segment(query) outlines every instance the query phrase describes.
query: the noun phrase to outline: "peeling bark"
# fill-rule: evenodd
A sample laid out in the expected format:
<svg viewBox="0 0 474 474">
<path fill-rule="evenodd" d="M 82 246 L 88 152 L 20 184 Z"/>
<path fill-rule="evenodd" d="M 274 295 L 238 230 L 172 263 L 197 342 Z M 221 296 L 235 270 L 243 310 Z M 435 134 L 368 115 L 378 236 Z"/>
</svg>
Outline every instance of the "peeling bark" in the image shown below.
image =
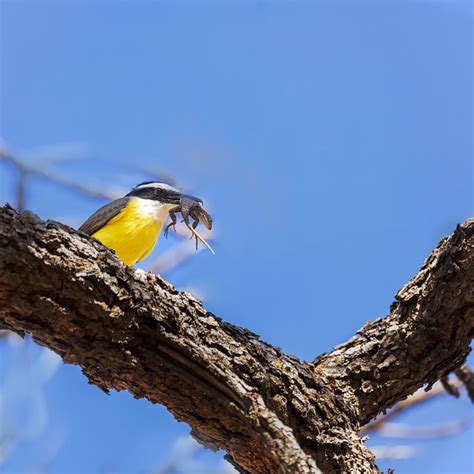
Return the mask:
<svg viewBox="0 0 474 474">
<path fill-rule="evenodd" d="M 474 220 L 467 221 L 450 237 L 443 239 L 417 275 L 397 295 L 389 316 L 368 324 L 346 343 L 319 357 L 312 364 L 303 362 L 262 341 L 248 330 L 226 323 L 203 308 L 202 304 L 187 293 L 181 292 L 156 275 L 124 266 L 96 240 L 57 222 L 42 221 L 29 212 L 18 213 L 7 205 L 0 208 L 0 328 L 31 334 L 35 341 L 57 352 L 66 363 L 78 364 L 90 382 L 105 390 L 127 390 L 135 396 L 165 405 L 178 420 L 187 422 L 198 440 L 211 449 L 225 449 L 231 462 L 243 472 L 261 473 L 270 472 L 306 473 L 325 472 L 378 472 L 373 456 L 357 435 L 363 424 L 425 384 L 430 385 L 461 365 L 468 353 L 474 325 L 473 305 L 474 295 Z"/>
</svg>

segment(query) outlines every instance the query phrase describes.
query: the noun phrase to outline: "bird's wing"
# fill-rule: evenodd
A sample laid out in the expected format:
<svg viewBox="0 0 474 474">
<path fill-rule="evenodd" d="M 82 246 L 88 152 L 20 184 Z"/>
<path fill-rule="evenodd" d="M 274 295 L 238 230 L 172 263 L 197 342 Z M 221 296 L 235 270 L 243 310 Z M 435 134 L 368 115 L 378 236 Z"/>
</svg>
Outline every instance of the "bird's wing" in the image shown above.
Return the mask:
<svg viewBox="0 0 474 474">
<path fill-rule="evenodd" d="M 107 224 L 111 220 L 119 214 L 126 207 L 128 202 L 130 198 L 126 197 L 122 197 L 111 202 L 105 205 L 99 209 L 86 220 L 81 226 L 78 230 L 87 234 L 92 235 Z"/>
</svg>

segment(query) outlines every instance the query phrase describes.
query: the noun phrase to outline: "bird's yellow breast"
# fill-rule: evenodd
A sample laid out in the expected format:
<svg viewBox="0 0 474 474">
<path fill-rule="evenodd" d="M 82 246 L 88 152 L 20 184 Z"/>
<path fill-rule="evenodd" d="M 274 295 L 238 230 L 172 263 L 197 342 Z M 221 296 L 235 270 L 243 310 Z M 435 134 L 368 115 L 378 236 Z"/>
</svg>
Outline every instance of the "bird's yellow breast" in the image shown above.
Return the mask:
<svg viewBox="0 0 474 474">
<path fill-rule="evenodd" d="M 131 265 L 143 259 L 150 254 L 154 247 L 172 205 L 167 204 L 163 204 L 157 201 L 132 197 L 123 211 L 109 221 L 106 225 L 92 235 L 99 240 L 106 246 L 114 250 L 118 258 L 127 265 Z"/>
</svg>

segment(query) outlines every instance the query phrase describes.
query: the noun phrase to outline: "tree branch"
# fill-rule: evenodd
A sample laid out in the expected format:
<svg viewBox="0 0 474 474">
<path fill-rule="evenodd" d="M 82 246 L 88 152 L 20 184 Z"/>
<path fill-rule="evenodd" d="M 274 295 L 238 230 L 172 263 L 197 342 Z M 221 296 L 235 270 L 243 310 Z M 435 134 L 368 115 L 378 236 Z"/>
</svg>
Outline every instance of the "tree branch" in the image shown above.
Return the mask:
<svg viewBox="0 0 474 474">
<path fill-rule="evenodd" d="M 378 472 L 372 455 L 358 436 L 361 425 L 425 383 L 430 384 L 461 365 L 468 353 L 473 330 L 472 295 L 474 221 L 468 221 L 449 238 L 443 239 L 417 276 L 401 291 L 389 317 L 365 326 L 356 337 L 309 365 L 262 341 L 250 331 L 226 323 L 207 311 L 191 295 L 181 292 L 156 275 L 124 266 L 96 240 L 56 222 L 42 221 L 30 213 L 18 213 L 8 206 L 0 207 L 0 328 L 31 334 L 35 340 L 60 354 L 66 363 L 79 364 L 90 382 L 104 389 L 128 390 L 135 396 L 163 404 L 180 420 L 191 424 L 194 437 L 212 449 L 225 448 L 230 460 L 243 472 L 334 472 L 349 471 Z"/>
<path fill-rule="evenodd" d="M 365 325 L 356 336 L 315 361 L 316 369 L 347 383 L 357 398 L 360 420 L 364 424 L 381 412 L 403 399 L 425 384 L 430 388 L 438 380 L 461 365 L 470 351 L 469 345 L 474 333 L 474 218 L 456 229 L 452 236 L 443 238 L 416 276 L 398 292 L 388 317 Z"/>
</svg>

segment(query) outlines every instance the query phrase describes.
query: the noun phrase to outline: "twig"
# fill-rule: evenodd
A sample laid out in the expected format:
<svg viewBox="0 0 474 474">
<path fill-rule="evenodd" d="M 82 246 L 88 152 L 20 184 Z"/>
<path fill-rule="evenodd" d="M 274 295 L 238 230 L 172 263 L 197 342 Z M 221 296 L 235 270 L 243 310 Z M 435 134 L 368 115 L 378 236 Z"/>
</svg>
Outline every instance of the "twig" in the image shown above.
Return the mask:
<svg viewBox="0 0 474 474">
<path fill-rule="evenodd" d="M 455 370 L 455 373 L 459 380 L 459 381 L 463 383 L 470 398 L 471 402 L 474 402 L 474 372 L 465 364 L 459 368 Z"/>
<path fill-rule="evenodd" d="M 444 377 L 439 380 L 446 391 L 448 393 L 456 398 L 460 398 L 460 392 L 457 386 L 456 386 L 451 382 L 449 380 L 449 376 Z"/>
<path fill-rule="evenodd" d="M 416 447 L 408 445 L 396 445 L 392 446 L 374 446 L 371 448 L 377 460 L 383 459 L 388 460 L 394 460 L 409 459 L 414 457 L 418 451 Z"/>
<path fill-rule="evenodd" d="M 0 148 L 0 160 L 1 160 L 11 163 L 16 169 L 18 174 L 24 179 L 27 175 L 34 175 L 91 197 L 103 199 L 114 199 L 119 197 L 117 194 L 109 191 L 96 189 L 62 177 L 46 171 L 39 167 L 32 164 L 28 164 L 23 161 L 18 159 L 14 155 L 4 148 Z M 19 209 L 23 208 L 24 203 L 19 196 L 18 201 L 21 206 Z"/>
<path fill-rule="evenodd" d="M 400 423 L 385 423 L 379 430 L 379 434 L 384 437 L 393 438 L 399 438 L 417 440 L 433 439 L 455 435 L 467 427 L 471 424 L 471 419 L 468 417 L 464 417 L 458 420 L 452 421 L 436 426 L 416 426 Z"/>
<path fill-rule="evenodd" d="M 411 396 L 395 405 L 391 410 L 363 427 L 360 433 L 361 435 L 365 435 L 369 433 L 380 429 L 386 423 L 401 412 L 427 401 L 446 394 L 446 391 L 442 384 L 435 384 L 431 390 L 427 392 L 422 389 L 419 390 Z M 456 389 L 462 385 L 461 382 L 453 382 L 453 385 Z"/>
</svg>

